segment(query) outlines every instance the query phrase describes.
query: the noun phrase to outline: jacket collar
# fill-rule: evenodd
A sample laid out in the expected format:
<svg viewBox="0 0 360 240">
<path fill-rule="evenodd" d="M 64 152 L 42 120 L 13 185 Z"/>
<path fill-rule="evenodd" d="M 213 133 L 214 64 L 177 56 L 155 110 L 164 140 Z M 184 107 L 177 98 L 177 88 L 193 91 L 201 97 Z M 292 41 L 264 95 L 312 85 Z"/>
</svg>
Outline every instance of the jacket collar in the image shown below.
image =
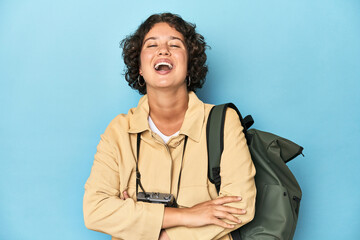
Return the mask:
<svg viewBox="0 0 360 240">
<path fill-rule="evenodd" d="M 199 99 L 193 91 L 189 92 L 189 97 L 188 108 L 186 112 L 184 121 L 180 130 L 180 134 L 186 135 L 190 138 L 197 142 L 201 141 L 200 140 L 201 134 L 205 120 L 205 107 L 203 102 Z M 139 101 L 137 108 L 129 110 L 130 120 L 130 127 L 128 131 L 130 133 L 139 133 L 148 130 L 150 131 L 148 120 L 149 111 L 148 98 L 145 94 Z"/>
<path fill-rule="evenodd" d="M 148 99 L 147 95 L 144 95 L 139 101 L 138 106 L 135 108 L 130 109 L 129 113 L 130 117 L 129 123 L 130 125 L 128 132 L 131 133 L 138 133 L 142 132 L 146 130 L 150 130 L 148 122 L 149 110 Z"/>
</svg>

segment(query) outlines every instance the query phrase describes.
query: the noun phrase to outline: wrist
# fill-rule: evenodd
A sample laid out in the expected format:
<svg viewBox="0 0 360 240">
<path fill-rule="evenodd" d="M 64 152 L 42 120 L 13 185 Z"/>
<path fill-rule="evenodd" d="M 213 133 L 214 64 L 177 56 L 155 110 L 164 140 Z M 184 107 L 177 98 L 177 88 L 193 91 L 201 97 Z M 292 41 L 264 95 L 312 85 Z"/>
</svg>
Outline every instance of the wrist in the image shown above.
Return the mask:
<svg viewBox="0 0 360 240">
<path fill-rule="evenodd" d="M 177 208 L 165 207 L 164 214 L 163 222 L 162 227 L 164 229 L 179 226 L 185 226 L 184 213 L 185 208 Z"/>
<path fill-rule="evenodd" d="M 179 226 L 183 226 L 187 227 L 186 216 L 186 208 L 177 208 L 177 215 L 179 223 Z"/>
</svg>

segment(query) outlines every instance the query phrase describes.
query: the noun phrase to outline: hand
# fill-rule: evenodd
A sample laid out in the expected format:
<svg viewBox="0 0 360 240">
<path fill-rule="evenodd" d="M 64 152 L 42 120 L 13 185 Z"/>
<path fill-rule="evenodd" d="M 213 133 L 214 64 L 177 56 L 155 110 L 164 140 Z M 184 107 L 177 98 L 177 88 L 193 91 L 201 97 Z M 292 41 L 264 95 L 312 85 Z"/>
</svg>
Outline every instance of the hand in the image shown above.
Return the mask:
<svg viewBox="0 0 360 240">
<path fill-rule="evenodd" d="M 123 200 L 127 200 L 125 199 L 130 198 L 126 190 L 124 191 L 123 192 L 123 197 L 120 198 Z"/>
<path fill-rule="evenodd" d="M 183 208 L 183 219 L 185 227 L 198 227 L 213 224 L 220 226 L 224 228 L 232 228 L 237 224 L 241 223 L 241 220 L 231 214 L 237 214 L 242 215 L 246 213 L 246 210 L 228 206 L 224 206 L 224 204 L 241 201 L 241 197 L 231 196 L 227 196 L 216 199 L 204 202 L 196 205 L 190 208 Z M 225 223 L 225 219 L 230 221 L 234 223 L 234 224 Z"/>
<path fill-rule="evenodd" d="M 159 240 L 170 240 L 170 239 L 165 230 L 161 230 L 159 238 Z"/>
</svg>

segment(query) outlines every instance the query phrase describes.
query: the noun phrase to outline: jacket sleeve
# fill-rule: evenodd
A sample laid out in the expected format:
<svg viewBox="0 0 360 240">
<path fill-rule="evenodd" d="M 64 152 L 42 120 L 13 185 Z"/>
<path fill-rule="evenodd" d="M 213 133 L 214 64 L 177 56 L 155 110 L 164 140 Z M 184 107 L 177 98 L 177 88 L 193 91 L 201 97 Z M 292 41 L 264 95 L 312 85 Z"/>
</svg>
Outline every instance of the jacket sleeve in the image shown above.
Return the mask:
<svg viewBox="0 0 360 240">
<path fill-rule="evenodd" d="M 96 153 L 90 176 L 85 185 L 85 192 L 83 202 L 83 209 L 85 225 L 89 229 L 105 233 L 121 239 L 158 239 L 161 229 L 164 211 L 164 206 L 161 204 L 153 204 L 141 202 L 136 202 L 130 198 L 124 200 L 120 199 L 120 181 L 117 157 L 120 154 L 116 154 L 115 148 L 108 139 L 106 132 L 101 137 Z"/>
<path fill-rule="evenodd" d="M 171 240 L 176 239 L 220 239 L 227 234 L 251 221 L 254 217 L 255 211 L 255 206 L 256 190 L 254 178 L 255 174 L 255 168 L 251 159 L 251 157 L 239 118 L 236 112 L 232 109 L 227 109 L 225 121 L 224 134 L 224 150 L 222 154 L 220 175 L 221 177 L 221 187 L 219 197 L 226 196 L 241 196 L 242 200 L 235 203 L 227 204 L 227 205 L 247 210 L 246 215 L 234 215 L 242 220 L 242 224 L 237 224 L 234 229 L 225 229 L 216 225 L 210 225 L 197 228 L 176 227 L 167 229 L 166 230 Z"/>
</svg>

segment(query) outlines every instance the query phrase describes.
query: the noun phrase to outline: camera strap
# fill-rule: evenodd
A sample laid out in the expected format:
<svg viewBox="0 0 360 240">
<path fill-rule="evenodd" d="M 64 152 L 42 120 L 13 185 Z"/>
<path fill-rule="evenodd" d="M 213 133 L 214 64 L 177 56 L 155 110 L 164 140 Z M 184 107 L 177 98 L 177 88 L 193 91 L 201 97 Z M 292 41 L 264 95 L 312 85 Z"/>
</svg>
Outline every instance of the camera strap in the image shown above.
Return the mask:
<svg viewBox="0 0 360 240">
<path fill-rule="evenodd" d="M 148 195 L 146 191 L 144 189 L 141 183 L 141 175 L 138 166 L 140 149 L 141 137 L 141 133 L 138 133 L 137 136 L 137 146 L 136 165 L 136 194 L 138 194 L 138 187 L 139 185 L 141 189 L 144 193 L 146 198 Z M 180 168 L 179 178 L 178 180 L 177 197 L 179 193 L 180 182 L 182 170 L 183 161 L 186 147 L 188 136 L 185 135 L 184 142 L 183 152 L 182 157 Z"/>
<path fill-rule="evenodd" d="M 136 170 L 136 194 L 138 194 L 138 187 L 140 184 L 140 187 L 144 193 L 146 198 L 147 196 L 148 198 L 148 195 L 144 189 L 141 183 L 141 175 L 138 168 L 139 155 L 140 149 L 141 135 L 139 132 L 137 135 L 137 153 Z"/>
</svg>

